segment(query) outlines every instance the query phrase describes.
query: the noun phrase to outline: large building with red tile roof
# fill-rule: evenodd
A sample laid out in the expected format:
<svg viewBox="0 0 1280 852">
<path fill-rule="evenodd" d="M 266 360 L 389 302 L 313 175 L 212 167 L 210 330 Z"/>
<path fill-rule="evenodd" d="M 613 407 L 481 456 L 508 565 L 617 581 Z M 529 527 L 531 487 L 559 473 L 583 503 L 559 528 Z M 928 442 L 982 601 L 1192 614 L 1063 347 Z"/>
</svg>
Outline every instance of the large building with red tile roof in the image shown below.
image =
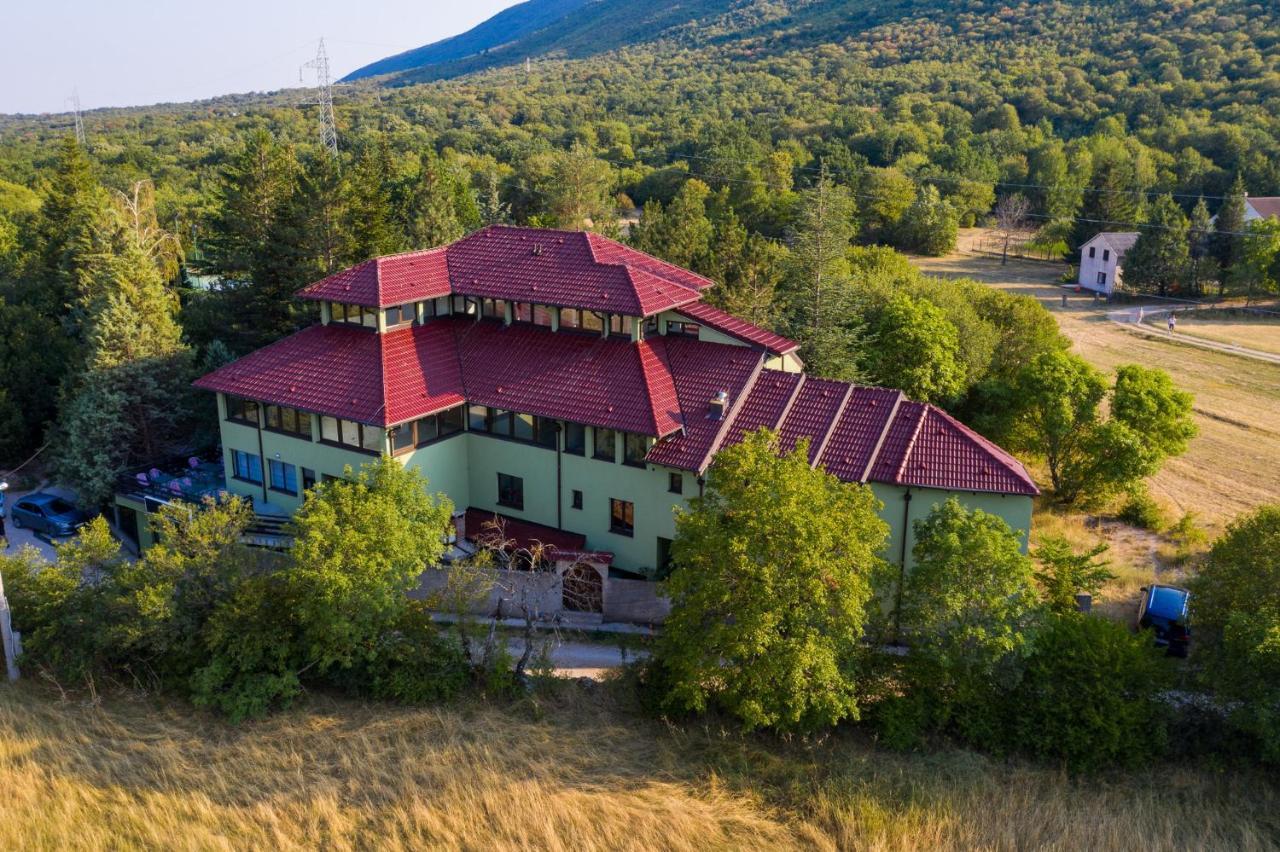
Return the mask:
<svg viewBox="0 0 1280 852">
<path fill-rule="evenodd" d="M 303 288 L 300 297 L 320 303 L 321 322 L 200 378 L 196 386 L 217 393 L 229 489 L 253 499 L 261 512 L 292 512 L 308 487 L 386 453 L 422 470 L 434 490 L 448 495 L 468 528 L 496 515 L 525 537 L 564 542 L 621 572 L 651 577 L 662 574 L 674 533 L 674 511 L 702 491 L 715 454 L 761 428 L 775 430 L 786 450 L 806 444 L 809 462 L 846 481 L 870 486 L 884 504 L 883 515 L 892 530 L 885 557 L 909 565 L 912 524 L 949 496 L 995 513 L 1026 534 L 1036 485 L 1018 461 L 944 412 L 889 390 L 806 376 L 795 343 L 703 302 L 710 280 L 594 234 L 495 225 L 440 248 L 371 260 Z"/>
</svg>

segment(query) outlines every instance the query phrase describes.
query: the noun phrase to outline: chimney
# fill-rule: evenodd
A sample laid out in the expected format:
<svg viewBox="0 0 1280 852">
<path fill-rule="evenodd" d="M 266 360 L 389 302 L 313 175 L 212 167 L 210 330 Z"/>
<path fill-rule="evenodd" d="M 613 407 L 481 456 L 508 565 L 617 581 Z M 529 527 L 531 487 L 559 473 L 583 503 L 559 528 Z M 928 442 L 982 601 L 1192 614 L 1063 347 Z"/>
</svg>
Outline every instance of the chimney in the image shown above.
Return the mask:
<svg viewBox="0 0 1280 852">
<path fill-rule="evenodd" d="M 714 397 L 710 400 L 709 409 L 709 418 L 716 420 L 724 420 L 728 399 L 727 393 L 722 390 L 716 393 Z"/>
</svg>

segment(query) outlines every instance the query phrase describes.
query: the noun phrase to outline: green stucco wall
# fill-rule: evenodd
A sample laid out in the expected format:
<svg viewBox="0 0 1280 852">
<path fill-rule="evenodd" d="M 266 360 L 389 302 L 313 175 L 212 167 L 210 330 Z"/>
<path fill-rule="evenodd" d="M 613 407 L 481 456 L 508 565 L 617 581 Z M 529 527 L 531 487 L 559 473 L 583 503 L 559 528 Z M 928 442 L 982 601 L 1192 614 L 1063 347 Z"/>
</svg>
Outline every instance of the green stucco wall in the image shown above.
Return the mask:
<svg viewBox="0 0 1280 852">
<path fill-rule="evenodd" d="M 698 493 L 697 475 L 683 471 L 683 495 L 669 493 L 669 468 L 651 465 L 641 468 L 621 464 L 623 443 L 619 435 L 613 463 L 594 458 L 594 431 L 588 428 L 586 454 L 579 456 L 479 433 L 463 433 L 397 457 L 404 464 L 418 468 L 428 479 L 431 492 L 448 494 L 457 512 L 473 507 L 585 535 L 588 549 L 613 552 L 617 568 L 650 574 L 658 564 L 658 538 L 675 538 L 674 509 Z M 264 478 L 272 458 L 297 466 L 311 468 L 318 475 L 341 476 L 346 465 L 356 469 L 372 460 L 371 455 L 263 430 L 261 434 Z M 906 488 L 872 483 L 873 494 L 885 505 L 880 514 L 891 530 L 883 556 L 898 565 L 903 552 L 903 534 L 907 530 L 906 569 L 911 570 L 912 524 L 954 493 L 913 487 L 908 516 L 903 518 Z M 954 492 L 963 504 L 997 515 L 1022 534 L 1024 550 L 1031 522 L 1032 500 L 1026 497 L 975 492 Z M 262 501 L 263 487 L 237 480 L 232 476 L 229 448 L 258 454 L 259 431 L 223 418 L 221 422 L 228 491 Z M 626 500 L 634 505 L 634 535 L 628 536 L 611 531 L 610 499 Z M 523 509 L 498 505 L 498 473 L 523 479 Z M 291 513 L 300 506 L 303 498 L 268 490 L 271 504 Z M 573 509 L 573 491 L 582 491 L 582 509 Z M 319 435 L 318 423 L 313 424 L 313 434 Z"/>
</svg>

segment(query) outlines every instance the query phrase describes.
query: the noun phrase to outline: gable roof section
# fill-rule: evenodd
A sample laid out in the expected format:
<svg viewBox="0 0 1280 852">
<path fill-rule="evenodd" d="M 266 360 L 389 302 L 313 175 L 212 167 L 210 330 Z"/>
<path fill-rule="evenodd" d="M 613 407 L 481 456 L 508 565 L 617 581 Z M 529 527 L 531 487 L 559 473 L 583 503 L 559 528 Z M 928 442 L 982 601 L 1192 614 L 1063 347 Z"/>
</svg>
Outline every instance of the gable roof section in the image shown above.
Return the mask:
<svg viewBox="0 0 1280 852">
<path fill-rule="evenodd" d="M 726 431 L 722 446 L 730 446 L 739 442 L 748 434 L 763 428 L 774 429 L 784 418 L 805 380 L 804 373 L 789 373 L 773 370 L 764 370 L 752 387 L 743 406 Z"/>
<path fill-rule="evenodd" d="M 1247 197 L 1246 202 L 1256 212 L 1259 217 L 1266 218 L 1280 218 L 1280 197 Z"/>
<path fill-rule="evenodd" d="M 1114 250 L 1118 256 L 1122 256 L 1135 245 L 1140 235 L 1139 232 L 1101 232 L 1095 236 L 1094 240 L 1088 241 L 1100 240 Z"/>
<path fill-rule="evenodd" d="M 665 350 L 682 416 L 682 431 L 659 442 L 652 447 L 646 459 L 652 463 L 701 472 L 718 446 L 726 426 L 731 423 L 745 401 L 755 379 L 763 368 L 763 354 L 739 347 L 673 337 L 665 337 L 653 342 Z M 711 415 L 711 400 L 721 390 L 728 395 L 725 417 L 714 420 Z"/>
<path fill-rule="evenodd" d="M 775 333 L 749 323 L 704 302 L 695 302 L 678 308 L 680 313 L 713 329 L 743 342 L 763 348 L 771 354 L 778 356 L 798 351 L 799 344 Z"/>
<path fill-rule="evenodd" d="M 640 434 L 663 436 L 678 430 L 679 424 L 674 385 L 665 361 L 653 351 L 654 346 L 567 332 L 555 333 L 535 327 L 460 320 L 436 321 L 454 327 L 466 398 L 474 403 Z"/>
<path fill-rule="evenodd" d="M 824 379 L 809 378 L 805 382 L 787 415 L 778 428 L 780 446 L 782 453 L 791 453 L 802 438 L 809 438 L 808 458 L 811 465 L 816 461 L 833 426 L 836 422 L 853 387 L 847 383 Z"/>
<path fill-rule="evenodd" d="M 337 302 L 375 308 L 383 308 L 448 295 L 450 291 L 450 281 L 445 247 L 375 258 L 334 274 L 302 289 L 298 295 L 305 299 Z"/>
<path fill-rule="evenodd" d="M 701 291 L 714 283 L 705 278 L 598 235 L 584 232 L 492 225 L 444 247 L 372 259 L 332 275 L 299 291 L 299 297 L 383 308 L 436 297 L 457 294 L 637 316 L 645 316 L 699 300 Z"/>
<path fill-rule="evenodd" d="M 844 481 L 866 481 L 871 465 L 882 446 L 882 441 L 903 397 L 900 391 L 869 387 L 855 387 L 834 428 L 819 461 L 820 466 Z"/>
<path fill-rule="evenodd" d="M 452 331 L 445 324 L 431 324 L 396 330 L 382 335 L 381 369 L 385 398 L 385 424 L 391 425 L 418 418 L 465 402 L 462 378 Z"/>
</svg>

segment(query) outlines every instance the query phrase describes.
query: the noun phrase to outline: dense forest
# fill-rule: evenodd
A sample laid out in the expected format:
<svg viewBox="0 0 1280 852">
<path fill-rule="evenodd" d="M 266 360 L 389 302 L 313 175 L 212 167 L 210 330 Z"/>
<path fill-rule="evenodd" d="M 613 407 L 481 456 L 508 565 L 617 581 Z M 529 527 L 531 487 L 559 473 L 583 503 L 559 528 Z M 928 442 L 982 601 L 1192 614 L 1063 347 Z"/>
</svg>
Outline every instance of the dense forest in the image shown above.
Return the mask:
<svg viewBox="0 0 1280 852">
<path fill-rule="evenodd" d="M 321 146 L 317 114 L 288 93 L 85 114 L 86 146 L 75 144 L 67 117 L 0 117 L 0 462 L 15 463 L 47 443 L 55 466 L 90 494 L 100 494 L 116 470 L 198 442 L 208 403 L 185 391 L 190 376 L 310 322 L 308 308 L 290 297 L 301 285 L 366 257 L 445 242 L 489 222 L 596 228 L 710 276 L 720 305 L 799 339 L 815 372 L 890 384 L 949 407 L 996 435 L 1013 429 L 991 418 L 1022 365 L 1061 348 L 1049 317 L 954 286 L 928 286 L 891 249 L 936 254 L 951 250 L 957 229 L 1011 211 L 1043 250 L 1065 256 L 1099 230 L 1146 230 L 1165 239 L 1143 250 L 1167 260 L 1147 282 L 1153 290 L 1184 293 L 1274 288 L 1280 277 L 1280 234 L 1247 232 L 1239 221 L 1243 194 L 1280 194 L 1280 10 L 1245 2 L 1111 3 L 852 2 L 690 3 L 658 16 L 628 15 L 632 2 L 593 3 L 552 43 L 528 42 L 535 61 L 444 78 L 437 68 L 337 88 L 338 157 Z M 897 359 L 867 342 L 888 340 L 900 328 L 936 330 Z"/>
</svg>

